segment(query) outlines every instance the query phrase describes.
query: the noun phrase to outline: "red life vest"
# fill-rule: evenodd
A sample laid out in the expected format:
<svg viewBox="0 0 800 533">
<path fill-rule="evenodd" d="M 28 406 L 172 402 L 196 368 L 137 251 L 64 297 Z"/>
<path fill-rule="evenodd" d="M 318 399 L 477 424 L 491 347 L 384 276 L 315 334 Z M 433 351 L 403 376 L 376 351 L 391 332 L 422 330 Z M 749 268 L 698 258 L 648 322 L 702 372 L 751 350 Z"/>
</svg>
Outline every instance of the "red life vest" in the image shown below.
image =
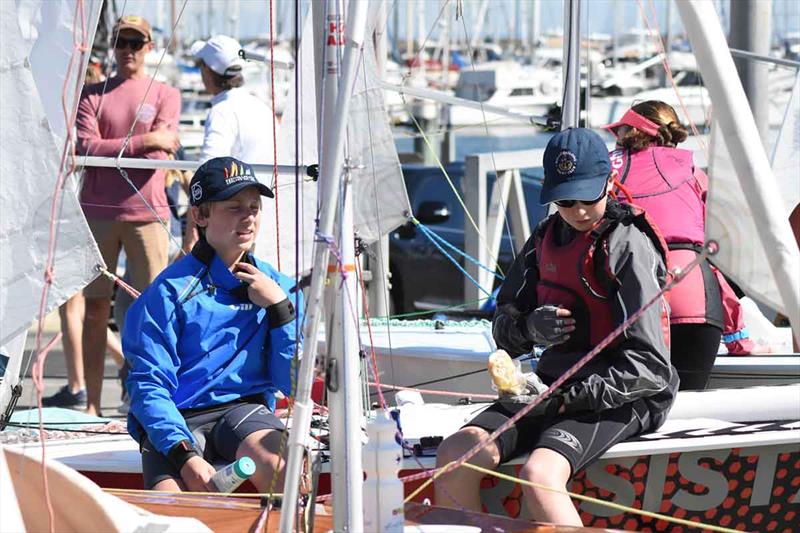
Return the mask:
<svg viewBox="0 0 800 533">
<path fill-rule="evenodd" d="M 570 310 L 576 321 L 576 329 L 568 341 L 550 348 L 560 351 L 587 351 L 597 345 L 616 328 L 611 300 L 619 284 L 609 265 L 608 238 L 621 219 L 605 217 L 593 230 L 578 233 L 571 242 L 560 246 L 556 244 L 554 232 L 556 216 L 550 217 L 543 228 L 537 233 L 536 254 L 539 265 L 539 282 L 537 286 L 537 305 L 551 305 L 562 306 Z M 666 264 L 667 247 L 657 228 L 642 209 L 635 206 L 622 206 L 636 226 L 648 236 Z M 662 331 L 669 346 L 669 320 L 665 297 L 662 305 Z"/>
</svg>

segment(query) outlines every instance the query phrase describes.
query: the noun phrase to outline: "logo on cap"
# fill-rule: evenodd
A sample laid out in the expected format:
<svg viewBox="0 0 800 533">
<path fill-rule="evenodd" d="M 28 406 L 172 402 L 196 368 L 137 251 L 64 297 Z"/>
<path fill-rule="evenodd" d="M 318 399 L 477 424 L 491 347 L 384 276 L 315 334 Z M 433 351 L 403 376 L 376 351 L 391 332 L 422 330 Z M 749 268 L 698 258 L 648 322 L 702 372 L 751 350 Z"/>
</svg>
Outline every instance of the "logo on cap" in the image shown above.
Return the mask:
<svg viewBox="0 0 800 533">
<path fill-rule="evenodd" d="M 577 164 L 577 158 L 573 152 L 565 150 L 560 152 L 555 161 L 556 171 L 561 175 L 569 175 L 575 172 Z"/>
<path fill-rule="evenodd" d="M 256 180 L 250 168 L 244 165 L 238 165 L 236 161 L 232 161 L 230 165 L 230 171 L 226 166 L 223 169 L 225 180 L 225 184 L 228 185 L 243 181 L 250 181 L 255 182 Z"/>
<path fill-rule="evenodd" d="M 194 183 L 191 187 L 192 201 L 197 202 L 202 198 L 203 192 L 202 186 L 198 183 Z"/>
</svg>

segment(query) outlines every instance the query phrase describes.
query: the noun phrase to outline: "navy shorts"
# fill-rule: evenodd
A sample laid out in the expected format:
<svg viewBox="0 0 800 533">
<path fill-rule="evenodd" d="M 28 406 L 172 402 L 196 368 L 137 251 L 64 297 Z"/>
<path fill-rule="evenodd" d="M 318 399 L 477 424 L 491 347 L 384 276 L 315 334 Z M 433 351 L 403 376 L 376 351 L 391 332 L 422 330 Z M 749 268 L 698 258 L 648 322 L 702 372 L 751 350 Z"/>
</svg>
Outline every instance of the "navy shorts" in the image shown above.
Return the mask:
<svg viewBox="0 0 800 533">
<path fill-rule="evenodd" d="M 538 416 L 525 416 L 497 438 L 496 443 L 500 452 L 501 464 L 528 453 L 538 448 L 547 448 L 555 451 L 564 456 L 570 463 L 573 475 L 585 467 L 614 445 L 638 434 L 642 431 L 642 409 L 646 409 L 641 402 L 635 402 L 599 412 L 585 412 L 572 415 Z M 463 427 L 479 427 L 491 433 L 515 414 L 496 401 Z"/>
<path fill-rule="evenodd" d="M 221 462 L 230 463 L 236 460 L 236 451 L 245 438 L 256 431 L 265 430 L 285 430 L 283 423 L 262 404 L 252 403 L 235 403 L 202 410 L 187 410 L 182 412 L 188 427 L 195 439 L 198 449 L 202 451 L 204 459 L 212 464 Z M 180 479 L 180 474 L 163 454 L 156 451 L 146 436 L 141 443 L 142 466 L 145 489 L 151 489 L 159 482 L 169 478 Z"/>
</svg>

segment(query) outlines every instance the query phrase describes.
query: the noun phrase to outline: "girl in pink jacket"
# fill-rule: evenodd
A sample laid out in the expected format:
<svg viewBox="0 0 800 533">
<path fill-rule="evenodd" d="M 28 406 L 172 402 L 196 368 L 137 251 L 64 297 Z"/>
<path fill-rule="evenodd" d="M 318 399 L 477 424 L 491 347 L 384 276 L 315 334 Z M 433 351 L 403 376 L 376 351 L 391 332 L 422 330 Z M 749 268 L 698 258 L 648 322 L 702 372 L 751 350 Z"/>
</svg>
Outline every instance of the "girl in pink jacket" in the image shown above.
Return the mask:
<svg viewBox="0 0 800 533">
<path fill-rule="evenodd" d="M 703 171 L 694 166 L 692 152 L 675 147 L 687 138 L 687 131 L 680 123 L 673 107 L 659 101 L 646 101 L 635 105 L 618 121 L 605 127 L 617 136 L 617 149 L 610 154 L 612 166 L 619 174 L 617 192 L 619 197 L 643 207 L 658 226 L 668 245 L 670 267 L 684 267 L 693 261 L 705 242 L 705 214 L 708 177 Z M 748 354 L 754 348 L 744 324 L 742 308 L 733 290 L 719 271 L 709 261 L 704 261 L 671 290 L 670 302 L 671 360 L 679 372 L 681 389 L 703 389 L 706 385 L 722 338 L 730 354 Z"/>
</svg>

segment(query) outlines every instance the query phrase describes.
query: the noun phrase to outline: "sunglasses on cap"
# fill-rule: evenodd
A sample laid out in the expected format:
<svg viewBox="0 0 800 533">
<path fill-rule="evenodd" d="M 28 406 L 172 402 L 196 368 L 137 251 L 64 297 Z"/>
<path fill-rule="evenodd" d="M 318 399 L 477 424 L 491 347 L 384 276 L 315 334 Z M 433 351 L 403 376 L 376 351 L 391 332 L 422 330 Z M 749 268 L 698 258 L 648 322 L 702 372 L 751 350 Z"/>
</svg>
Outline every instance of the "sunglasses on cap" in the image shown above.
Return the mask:
<svg viewBox="0 0 800 533">
<path fill-rule="evenodd" d="M 577 202 L 585 206 L 591 206 L 596 204 L 602 200 L 606 196 L 607 192 L 607 185 L 604 189 L 602 194 L 596 199 L 588 201 L 578 200 L 559 200 L 554 202 L 557 206 L 565 208 L 569 208 L 573 207 Z"/>
<path fill-rule="evenodd" d="M 141 50 L 145 44 L 149 43 L 149 40 L 135 39 L 128 39 L 121 37 L 117 37 L 115 44 L 115 48 L 119 50 L 123 50 L 129 46 L 133 52 L 137 52 Z"/>
</svg>

